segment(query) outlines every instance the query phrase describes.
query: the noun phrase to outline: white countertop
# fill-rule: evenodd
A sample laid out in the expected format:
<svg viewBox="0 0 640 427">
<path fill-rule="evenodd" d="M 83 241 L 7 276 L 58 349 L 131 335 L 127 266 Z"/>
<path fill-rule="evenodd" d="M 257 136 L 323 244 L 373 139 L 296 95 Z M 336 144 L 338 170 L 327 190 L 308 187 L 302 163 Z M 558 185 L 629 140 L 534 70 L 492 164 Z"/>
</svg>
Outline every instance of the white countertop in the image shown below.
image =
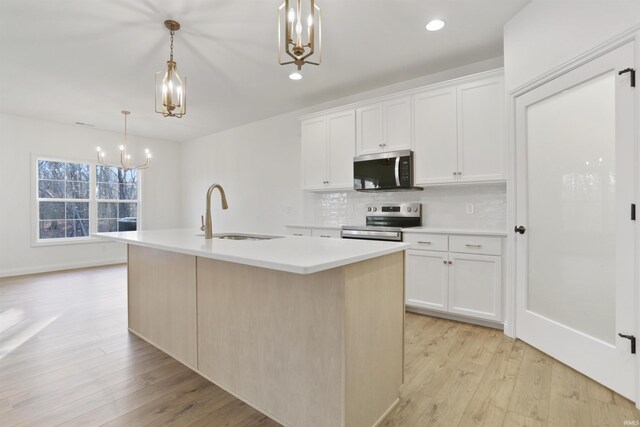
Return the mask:
<svg viewBox="0 0 640 427">
<path fill-rule="evenodd" d="M 472 229 L 441 228 L 431 227 L 412 227 L 408 228 L 402 228 L 403 233 L 423 233 L 450 234 L 473 235 L 501 236 L 506 236 L 507 232 L 503 230 L 494 230 Z"/>
<path fill-rule="evenodd" d="M 321 225 L 299 224 L 288 224 L 284 226 L 286 227 L 307 228 L 323 229 L 340 230 L 342 229 L 342 226 L 338 225 Z"/>
<path fill-rule="evenodd" d="M 215 239 L 205 240 L 202 231 L 195 229 L 173 229 L 171 230 L 137 231 L 104 233 L 95 233 L 91 236 L 125 243 L 248 265 L 301 274 L 309 274 L 401 251 L 409 248 L 410 244 L 405 243 L 342 239 L 335 238 L 327 239 L 312 237 L 299 237 L 287 236 L 269 240 L 251 241 Z M 247 234 L 226 232 L 223 234 Z"/>
</svg>

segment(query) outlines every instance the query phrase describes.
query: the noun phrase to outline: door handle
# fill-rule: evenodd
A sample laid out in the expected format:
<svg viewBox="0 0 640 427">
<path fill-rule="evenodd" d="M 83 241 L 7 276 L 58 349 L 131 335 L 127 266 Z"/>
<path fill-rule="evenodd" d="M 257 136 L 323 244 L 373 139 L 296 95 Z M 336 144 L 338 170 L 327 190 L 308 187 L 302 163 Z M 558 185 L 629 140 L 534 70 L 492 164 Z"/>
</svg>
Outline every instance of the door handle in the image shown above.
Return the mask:
<svg viewBox="0 0 640 427">
<path fill-rule="evenodd" d="M 516 226 L 514 229 L 515 232 L 520 234 L 524 234 L 526 232 L 526 228 L 523 226 Z"/>
<path fill-rule="evenodd" d="M 635 336 L 631 335 L 626 335 L 621 333 L 617 334 L 622 338 L 629 339 L 631 342 L 631 352 L 632 354 L 636 354 L 636 340 Z"/>
</svg>

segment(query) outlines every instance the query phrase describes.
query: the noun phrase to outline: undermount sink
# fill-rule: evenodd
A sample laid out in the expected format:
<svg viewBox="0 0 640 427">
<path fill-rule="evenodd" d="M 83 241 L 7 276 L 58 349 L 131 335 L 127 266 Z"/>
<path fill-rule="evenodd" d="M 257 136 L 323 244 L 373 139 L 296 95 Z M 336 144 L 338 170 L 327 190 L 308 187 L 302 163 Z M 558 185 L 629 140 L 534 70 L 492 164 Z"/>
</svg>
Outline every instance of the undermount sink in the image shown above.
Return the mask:
<svg viewBox="0 0 640 427">
<path fill-rule="evenodd" d="M 213 237 L 214 239 L 235 240 L 249 240 L 253 241 L 266 240 L 281 238 L 282 236 L 255 235 L 248 234 L 214 234 Z M 199 236 L 204 236 L 204 234 L 199 234 Z"/>
</svg>

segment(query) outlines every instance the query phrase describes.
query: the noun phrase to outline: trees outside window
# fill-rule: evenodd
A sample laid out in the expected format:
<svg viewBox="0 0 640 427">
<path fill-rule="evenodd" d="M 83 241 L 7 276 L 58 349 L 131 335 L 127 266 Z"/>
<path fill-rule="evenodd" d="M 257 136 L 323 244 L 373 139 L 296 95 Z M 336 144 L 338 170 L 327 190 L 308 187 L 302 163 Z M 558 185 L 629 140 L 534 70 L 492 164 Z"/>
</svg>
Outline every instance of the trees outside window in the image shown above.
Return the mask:
<svg viewBox="0 0 640 427">
<path fill-rule="evenodd" d="M 131 231 L 137 229 L 137 223 L 139 199 L 139 178 L 137 170 L 124 170 L 123 168 L 109 167 L 87 163 L 68 162 L 56 160 L 37 159 L 37 204 L 38 240 L 69 239 L 89 238 L 91 232 Z"/>
</svg>

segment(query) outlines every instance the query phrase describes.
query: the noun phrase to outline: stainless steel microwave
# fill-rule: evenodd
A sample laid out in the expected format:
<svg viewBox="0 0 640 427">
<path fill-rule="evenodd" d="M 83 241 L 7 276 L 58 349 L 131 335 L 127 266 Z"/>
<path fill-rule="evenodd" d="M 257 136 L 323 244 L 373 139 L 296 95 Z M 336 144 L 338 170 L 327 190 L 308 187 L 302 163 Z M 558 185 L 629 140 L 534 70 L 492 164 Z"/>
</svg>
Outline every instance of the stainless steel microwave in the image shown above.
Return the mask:
<svg viewBox="0 0 640 427">
<path fill-rule="evenodd" d="M 413 153 L 410 149 L 391 152 L 354 157 L 354 189 L 358 191 L 369 191 L 373 192 L 386 191 L 422 190 L 422 188 L 413 186 Z"/>
</svg>

